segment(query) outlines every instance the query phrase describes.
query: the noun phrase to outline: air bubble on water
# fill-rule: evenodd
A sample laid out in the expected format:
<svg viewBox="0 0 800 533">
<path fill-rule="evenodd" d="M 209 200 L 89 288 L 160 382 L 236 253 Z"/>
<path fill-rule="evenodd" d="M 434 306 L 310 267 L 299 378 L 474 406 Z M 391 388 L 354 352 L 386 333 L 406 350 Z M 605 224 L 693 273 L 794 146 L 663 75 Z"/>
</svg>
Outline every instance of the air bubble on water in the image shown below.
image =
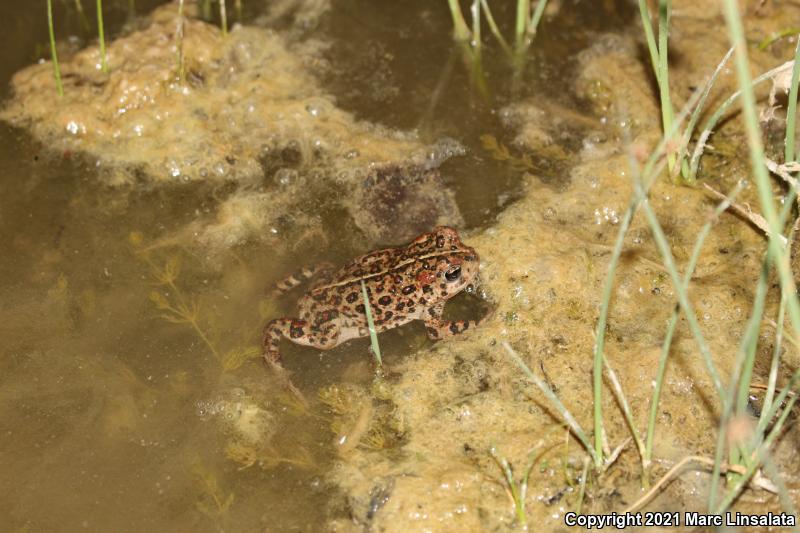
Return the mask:
<svg viewBox="0 0 800 533">
<path fill-rule="evenodd" d="M 225 165 L 221 162 L 214 165 L 213 170 L 216 175 L 222 177 L 226 175 L 227 174 L 227 170 Z"/>
<path fill-rule="evenodd" d="M 345 158 L 348 159 L 352 159 L 357 157 L 361 154 L 360 153 L 357 149 L 352 149 L 345 154 Z"/>
<path fill-rule="evenodd" d="M 287 186 L 291 184 L 296 180 L 299 175 L 298 171 L 296 169 L 282 168 L 275 172 L 274 179 L 278 184 L 283 186 Z"/>
<path fill-rule="evenodd" d="M 167 160 L 166 165 L 169 175 L 176 178 L 181 175 L 181 171 L 180 167 L 178 163 L 175 159 L 171 158 Z"/>
<path fill-rule="evenodd" d="M 520 297 L 523 293 L 524 288 L 520 285 L 515 285 L 513 288 L 512 293 L 512 297 L 516 299 Z"/>
<path fill-rule="evenodd" d="M 311 104 L 307 104 L 309 105 L 306 105 L 306 111 L 313 117 L 317 117 L 320 115 L 320 111 L 319 107 L 316 106 Z"/>
<path fill-rule="evenodd" d="M 83 129 L 81 125 L 80 125 L 75 121 L 69 121 L 66 126 L 66 130 L 70 133 L 74 135 L 76 135 L 79 133 L 83 132 Z"/>
<path fill-rule="evenodd" d="M 612 208 L 608 207 L 604 207 L 601 209 L 595 209 L 594 213 L 595 219 L 595 224 L 598 225 L 602 224 L 604 221 L 615 225 L 619 223 L 619 218 L 617 212 Z"/>
</svg>

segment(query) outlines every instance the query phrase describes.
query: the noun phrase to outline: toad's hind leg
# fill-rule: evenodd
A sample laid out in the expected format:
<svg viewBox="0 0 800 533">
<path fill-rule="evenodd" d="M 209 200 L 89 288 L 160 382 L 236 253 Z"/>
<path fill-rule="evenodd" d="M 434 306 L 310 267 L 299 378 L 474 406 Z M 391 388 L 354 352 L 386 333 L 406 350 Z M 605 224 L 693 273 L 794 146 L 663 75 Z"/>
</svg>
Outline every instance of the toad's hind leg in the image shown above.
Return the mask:
<svg viewBox="0 0 800 533">
<path fill-rule="evenodd" d="M 427 334 L 430 339 L 435 340 L 453 336 L 462 333 L 468 329 L 476 326 L 481 322 L 474 320 L 445 320 L 441 319 L 444 308 L 444 303 L 440 303 L 426 310 L 425 314 L 422 318 L 426 327 Z"/>
<path fill-rule="evenodd" d="M 281 358 L 279 347 L 280 340 L 284 337 L 297 344 L 311 346 L 323 350 L 331 349 L 342 342 L 339 325 L 335 322 L 330 322 L 318 325 L 314 325 L 305 320 L 288 318 L 279 318 L 271 321 L 265 326 L 262 341 L 265 359 L 269 362 L 279 362 Z"/>
<path fill-rule="evenodd" d="M 324 262 L 312 267 L 303 267 L 276 283 L 272 288 L 270 293 L 273 297 L 280 296 L 295 287 L 303 283 L 303 281 L 318 277 L 330 271 L 335 267 L 330 263 Z"/>
</svg>

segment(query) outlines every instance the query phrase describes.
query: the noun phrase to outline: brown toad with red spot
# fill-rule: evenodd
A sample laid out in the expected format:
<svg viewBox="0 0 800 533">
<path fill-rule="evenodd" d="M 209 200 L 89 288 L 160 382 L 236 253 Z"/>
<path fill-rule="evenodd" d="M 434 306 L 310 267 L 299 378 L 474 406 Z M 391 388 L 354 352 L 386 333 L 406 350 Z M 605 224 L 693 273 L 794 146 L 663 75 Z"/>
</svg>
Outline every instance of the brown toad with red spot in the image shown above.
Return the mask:
<svg viewBox="0 0 800 533">
<path fill-rule="evenodd" d="M 358 257 L 336 270 L 329 263 L 313 269 L 305 269 L 279 283 L 276 290 L 278 294 L 300 284 L 299 277 L 315 279 L 308 291 L 298 302 L 300 318 L 281 318 L 273 320 L 266 325 L 263 336 L 264 356 L 270 362 L 280 361 L 279 343 L 283 336 L 298 344 L 307 345 L 324 350 L 330 349 L 348 340 L 369 335 L 361 284 L 365 285 L 376 329 L 380 332 L 417 320 L 424 320 L 430 339 L 439 339 L 460 333 L 477 324 L 474 320 L 447 321 L 441 318 L 446 301 L 471 286 L 479 272 L 479 257 L 473 248 L 463 245 L 455 228 L 437 227 L 434 231 L 420 235 L 407 246 L 380 250 Z"/>
</svg>

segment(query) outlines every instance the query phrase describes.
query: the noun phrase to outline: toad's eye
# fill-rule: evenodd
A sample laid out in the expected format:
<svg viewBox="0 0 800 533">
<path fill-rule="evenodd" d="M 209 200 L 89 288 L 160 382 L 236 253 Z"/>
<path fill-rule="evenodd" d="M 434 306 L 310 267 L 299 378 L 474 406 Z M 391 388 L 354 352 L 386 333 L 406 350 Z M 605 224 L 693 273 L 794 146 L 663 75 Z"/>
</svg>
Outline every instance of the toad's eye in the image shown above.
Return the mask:
<svg viewBox="0 0 800 533">
<path fill-rule="evenodd" d="M 458 280 L 461 276 L 461 266 L 456 266 L 451 268 L 445 272 L 445 277 L 447 281 L 452 282 Z"/>
</svg>

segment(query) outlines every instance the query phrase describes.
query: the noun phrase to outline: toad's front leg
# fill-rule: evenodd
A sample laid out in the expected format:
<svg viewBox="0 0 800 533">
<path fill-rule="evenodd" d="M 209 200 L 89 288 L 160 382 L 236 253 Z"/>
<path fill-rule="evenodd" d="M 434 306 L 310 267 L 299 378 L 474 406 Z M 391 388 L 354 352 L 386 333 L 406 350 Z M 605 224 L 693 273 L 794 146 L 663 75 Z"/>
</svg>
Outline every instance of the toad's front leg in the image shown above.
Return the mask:
<svg viewBox="0 0 800 533">
<path fill-rule="evenodd" d="M 429 339 L 436 340 L 453 336 L 462 333 L 468 329 L 476 326 L 482 321 L 472 320 L 445 320 L 441 319 L 444 308 L 444 303 L 440 303 L 426 310 L 425 314 L 422 318 L 426 327 L 427 332 Z"/>
<path fill-rule="evenodd" d="M 271 321 L 265 326 L 262 341 L 264 352 L 264 357 L 268 363 L 278 363 L 281 359 L 279 348 L 280 340 L 284 337 L 297 344 L 311 346 L 323 350 L 328 350 L 340 344 L 340 329 L 337 322 L 330 322 L 319 325 L 314 325 L 305 320 L 289 318 L 279 318 Z"/>
</svg>

